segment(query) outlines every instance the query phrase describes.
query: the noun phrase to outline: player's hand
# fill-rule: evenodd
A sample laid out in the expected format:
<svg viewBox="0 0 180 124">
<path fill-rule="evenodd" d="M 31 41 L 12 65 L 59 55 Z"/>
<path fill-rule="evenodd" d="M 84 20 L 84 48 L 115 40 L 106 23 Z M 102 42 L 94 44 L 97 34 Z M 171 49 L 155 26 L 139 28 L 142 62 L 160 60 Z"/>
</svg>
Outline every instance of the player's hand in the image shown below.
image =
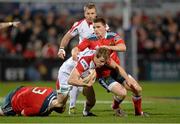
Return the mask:
<svg viewBox="0 0 180 124">
<path fill-rule="evenodd" d="M 72 57 L 74 61 L 77 61 L 78 59 L 78 57 L 76 53 L 72 53 Z"/>
<path fill-rule="evenodd" d="M 94 83 L 94 81 L 90 80 L 86 85 L 87 87 L 91 87 Z"/>
<path fill-rule="evenodd" d="M 87 84 L 88 87 L 91 87 L 94 83 L 96 79 L 96 73 L 95 69 L 91 69 L 93 70 L 90 70 L 90 75 L 88 76 L 89 78 L 89 80 Z"/>
<path fill-rule="evenodd" d="M 12 21 L 12 26 L 17 27 L 20 25 L 20 21 L 14 21 L 13 23 Z"/>
<path fill-rule="evenodd" d="M 62 48 L 60 48 L 57 55 L 58 55 L 59 58 L 64 59 L 66 55 L 66 53 L 64 49 Z"/>
</svg>

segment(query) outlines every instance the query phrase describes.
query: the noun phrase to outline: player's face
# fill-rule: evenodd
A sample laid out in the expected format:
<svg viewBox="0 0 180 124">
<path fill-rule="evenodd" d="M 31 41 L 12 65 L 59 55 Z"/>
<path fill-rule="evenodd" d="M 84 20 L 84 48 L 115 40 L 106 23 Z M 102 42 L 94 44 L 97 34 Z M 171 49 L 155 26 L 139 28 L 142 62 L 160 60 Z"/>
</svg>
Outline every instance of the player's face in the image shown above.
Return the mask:
<svg viewBox="0 0 180 124">
<path fill-rule="evenodd" d="M 90 9 L 86 8 L 84 14 L 85 17 L 88 22 L 92 22 L 94 18 L 95 20 L 96 17 L 96 9 L 94 8 Z"/>
<path fill-rule="evenodd" d="M 96 22 L 98 23 L 93 23 L 93 25 L 94 31 L 97 36 L 101 38 L 104 38 L 106 33 L 106 29 L 105 25 L 104 25 L 100 22 Z"/>
<path fill-rule="evenodd" d="M 100 58 L 95 57 L 94 60 L 95 63 L 97 68 L 99 68 L 103 66 L 104 64 L 105 66 L 106 60 L 102 57 L 98 57 Z"/>
</svg>

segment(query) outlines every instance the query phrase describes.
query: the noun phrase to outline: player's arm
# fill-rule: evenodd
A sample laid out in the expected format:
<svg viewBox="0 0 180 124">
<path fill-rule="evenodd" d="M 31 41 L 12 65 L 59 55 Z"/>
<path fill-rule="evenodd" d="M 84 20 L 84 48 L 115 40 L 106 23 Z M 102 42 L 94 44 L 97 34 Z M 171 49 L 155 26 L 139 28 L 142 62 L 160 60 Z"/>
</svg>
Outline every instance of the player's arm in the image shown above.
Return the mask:
<svg viewBox="0 0 180 124">
<path fill-rule="evenodd" d="M 122 52 L 125 52 L 126 50 L 126 46 L 123 39 L 117 34 L 114 36 L 113 44 L 115 45 L 109 46 L 103 46 L 101 47 L 105 47 L 109 49 L 110 50 Z"/>
<path fill-rule="evenodd" d="M 6 22 L 0 23 L 0 29 L 5 28 L 11 26 L 17 27 L 20 23 L 19 21 L 14 21 L 16 22 Z"/>
<path fill-rule="evenodd" d="M 89 47 L 89 43 L 88 39 L 84 38 L 86 39 L 83 39 L 83 41 L 75 47 L 73 48 L 71 52 L 73 60 L 76 60 L 77 62 L 77 56 L 79 53 L 79 52 L 84 50 Z"/>
<path fill-rule="evenodd" d="M 88 87 L 92 86 L 94 82 L 94 78 L 91 78 L 88 83 L 84 83 L 83 79 L 80 77 L 80 74 L 78 70 L 76 69 L 78 68 L 74 68 L 70 75 L 68 82 L 70 85 L 79 86 Z"/>
<path fill-rule="evenodd" d="M 73 36 L 68 32 L 67 32 L 62 39 L 60 44 L 60 48 L 65 48 L 69 43 L 69 41 L 75 36 Z"/>
<path fill-rule="evenodd" d="M 80 51 L 78 47 L 74 47 L 71 52 L 73 60 L 77 61 L 79 59 L 77 57 Z"/>
<path fill-rule="evenodd" d="M 58 53 L 58 57 L 60 57 L 61 59 L 65 59 L 64 58 L 66 54 L 64 49 L 68 44 L 73 37 L 69 32 L 67 32 L 62 39 L 60 45 Z"/>
<path fill-rule="evenodd" d="M 90 69 L 89 72 L 90 74 L 87 76 L 83 78 L 83 82 L 86 83 L 88 83 L 91 79 L 93 82 L 94 83 L 95 82 L 97 74 L 96 75 L 96 70 L 94 69 Z"/>
<path fill-rule="evenodd" d="M 81 23 L 79 22 L 75 22 L 73 26 L 71 28 L 63 37 L 61 41 L 58 53 L 58 56 L 63 59 L 64 59 L 64 58 L 66 54 L 64 49 L 73 37 L 74 37 L 79 34 L 78 29 L 78 25 Z"/>
<path fill-rule="evenodd" d="M 122 52 L 125 52 L 126 50 L 126 45 L 121 43 L 122 44 L 118 44 L 114 46 L 102 46 L 108 48 L 110 50 Z"/>
<path fill-rule="evenodd" d="M 119 73 L 126 81 L 128 85 L 129 79 L 129 78 L 125 70 L 113 60 L 111 59 L 109 63 L 108 64 L 109 66 L 117 70 L 118 70 Z"/>
</svg>

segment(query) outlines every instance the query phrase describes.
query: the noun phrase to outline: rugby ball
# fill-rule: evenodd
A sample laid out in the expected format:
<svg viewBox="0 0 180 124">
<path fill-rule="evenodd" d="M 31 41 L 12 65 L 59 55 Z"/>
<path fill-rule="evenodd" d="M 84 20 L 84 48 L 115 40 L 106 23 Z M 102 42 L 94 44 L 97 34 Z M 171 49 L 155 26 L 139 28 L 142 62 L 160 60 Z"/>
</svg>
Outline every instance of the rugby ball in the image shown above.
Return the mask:
<svg viewBox="0 0 180 124">
<path fill-rule="evenodd" d="M 88 83 L 92 77 L 94 82 L 96 79 L 96 73 L 95 69 L 89 69 L 88 71 L 88 75 L 87 76 L 83 78 L 83 82 L 86 83 Z"/>
</svg>

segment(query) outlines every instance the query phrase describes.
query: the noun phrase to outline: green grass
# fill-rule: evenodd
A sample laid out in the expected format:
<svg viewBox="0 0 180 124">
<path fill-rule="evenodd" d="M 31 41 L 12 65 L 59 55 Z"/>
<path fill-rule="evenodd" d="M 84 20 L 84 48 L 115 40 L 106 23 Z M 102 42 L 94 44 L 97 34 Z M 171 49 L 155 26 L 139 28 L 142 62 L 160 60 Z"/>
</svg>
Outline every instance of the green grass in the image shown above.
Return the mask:
<svg viewBox="0 0 180 124">
<path fill-rule="evenodd" d="M 129 116 L 121 118 L 113 116 L 113 112 L 110 107 L 111 103 L 97 103 L 93 109 L 92 111 L 99 116 L 95 117 L 82 117 L 82 113 L 83 105 L 82 103 L 78 103 L 77 106 L 77 114 L 74 116 L 69 116 L 67 111 L 67 109 L 65 113 L 61 114 L 53 113 L 48 117 L 0 117 L 0 123 L 180 123 L 180 82 L 174 83 L 169 82 L 164 83 L 152 82 L 143 82 L 141 84 L 143 88 L 143 109 L 144 111 L 149 113 L 151 117 L 140 117 L 134 116 L 134 111 L 133 106 L 131 102 L 131 93 L 128 93 L 128 95 L 125 101 L 122 105 L 122 107 L 126 112 Z M 13 89 L 18 86 L 22 85 L 45 86 L 49 86 L 55 88 L 55 84 L 54 82 L 50 83 L 46 82 L 45 83 L 41 82 L 37 82 L 35 83 L 0 83 L 0 98 L 4 97 L 11 89 Z M 111 93 L 108 93 L 102 88 L 97 84 L 94 85 L 95 88 L 96 96 L 97 101 L 111 101 L 112 97 Z M 84 100 L 84 98 L 81 94 L 78 99 L 79 100 Z"/>
</svg>

